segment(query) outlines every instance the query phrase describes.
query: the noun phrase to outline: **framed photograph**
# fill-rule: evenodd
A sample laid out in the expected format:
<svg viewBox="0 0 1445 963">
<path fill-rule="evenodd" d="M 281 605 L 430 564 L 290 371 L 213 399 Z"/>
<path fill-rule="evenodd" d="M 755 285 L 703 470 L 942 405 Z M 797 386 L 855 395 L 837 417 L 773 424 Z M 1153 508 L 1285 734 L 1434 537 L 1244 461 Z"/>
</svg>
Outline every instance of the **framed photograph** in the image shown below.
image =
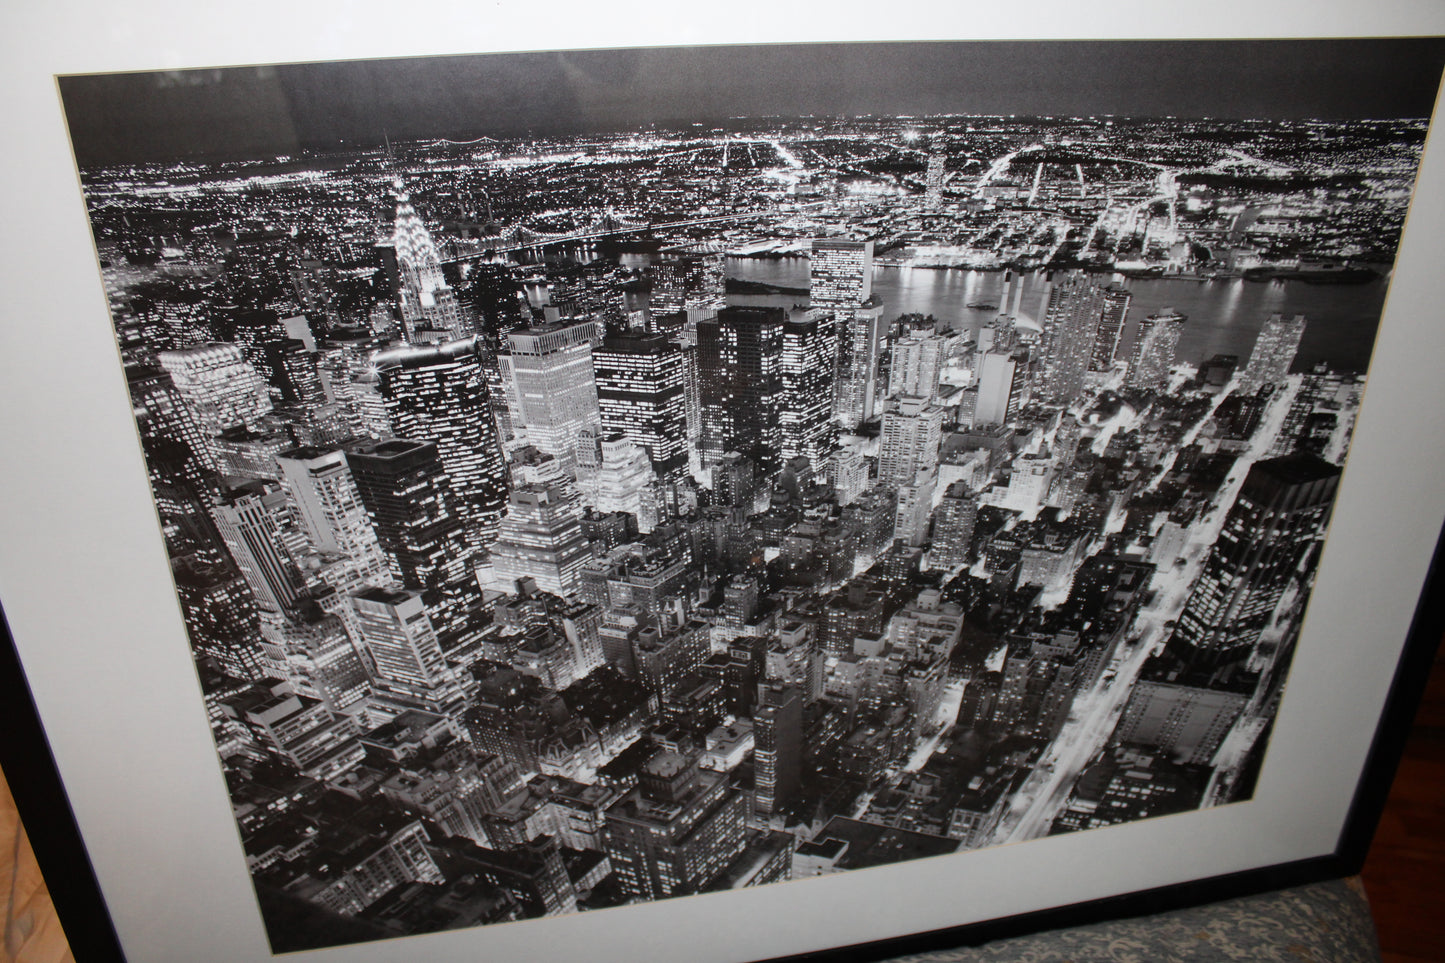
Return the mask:
<svg viewBox="0 0 1445 963">
<path fill-rule="evenodd" d="M 1003 12 L 910 5 L 884 21 L 872 6 L 741 5 L 711 18 L 562 6 L 543 20 L 520 8 L 263 3 L 218 16 L 159 3 L 7 15 L 15 143 L 2 160 L 11 192 L 4 270 L 0 597 L 9 631 L 6 764 L 80 958 L 337 960 L 527 958 L 762 960 L 830 952 L 870 957 L 1232 895 L 1358 869 L 1445 614 L 1433 565 L 1445 510 L 1438 263 L 1445 254 L 1445 167 L 1432 122 L 1445 65 L 1445 13 L 1412 5 L 1256 4 L 1099 16 L 1044 2 L 1049 34 L 1022 37 Z"/>
</svg>

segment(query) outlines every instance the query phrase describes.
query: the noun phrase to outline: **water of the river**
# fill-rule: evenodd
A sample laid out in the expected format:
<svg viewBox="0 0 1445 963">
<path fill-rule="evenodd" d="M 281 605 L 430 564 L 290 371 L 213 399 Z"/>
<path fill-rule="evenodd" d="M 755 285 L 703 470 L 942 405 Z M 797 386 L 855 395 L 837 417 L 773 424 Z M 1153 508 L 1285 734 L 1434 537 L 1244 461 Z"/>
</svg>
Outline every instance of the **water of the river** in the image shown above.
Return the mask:
<svg viewBox="0 0 1445 963">
<path fill-rule="evenodd" d="M 1305 315 L 1308 324 L 1293 369 L 1306 371 L 1321 360 L 1337 371 L 1365 371 L 1372 350 L 1388 283 L 1383 277 L 1361 284 L 1313 284 L 1296 280 L 1250 281 L 1239 279 L 1206 281 L 1113 279 L 1134 294 L 1121 351 L 1132 345 L 1133 321 L 1168 307 L 1187 315 L 1176 359 L 1193 365 L 1215 354 L 1234 354 L 1247 359 L 1259 329 L 1270 314 Z M 969 305 L 998 305 L 1002 295 L 1004 273 L 949 269 L 874 267 L 873 294 L 884 303 L 886 319 L 905 313 L 931 314 L 958 331 L 974 331 L 991 320 L 998 311 Z M 807 258 L 763 259 L 730 258 L 726 267 L 728 276 L 806 290 L 809 268 Z M 807 301 L 805 296 L 751 295 L 730 297 L 732 303 L 789 306 Z M 1042 274 L 1027 277 L 1022 305 L 1025 316 L 1037 317 Z"/>
</svg>

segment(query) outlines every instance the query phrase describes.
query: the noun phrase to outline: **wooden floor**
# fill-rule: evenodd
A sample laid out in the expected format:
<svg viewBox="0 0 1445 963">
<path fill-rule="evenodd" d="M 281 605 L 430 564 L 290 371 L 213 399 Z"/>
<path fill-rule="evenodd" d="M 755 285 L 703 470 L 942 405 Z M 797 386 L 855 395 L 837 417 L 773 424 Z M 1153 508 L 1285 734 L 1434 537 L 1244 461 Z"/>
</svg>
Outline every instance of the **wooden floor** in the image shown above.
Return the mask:
<svg viewBox="0 0 1445 963">
<path fill-rule="evenodd" d="M 1426 692 L 1362 874 L 1386 963 L 1419 963 L 1445 960 L 1445 647 L 1436 656 Z"/>
</svg>

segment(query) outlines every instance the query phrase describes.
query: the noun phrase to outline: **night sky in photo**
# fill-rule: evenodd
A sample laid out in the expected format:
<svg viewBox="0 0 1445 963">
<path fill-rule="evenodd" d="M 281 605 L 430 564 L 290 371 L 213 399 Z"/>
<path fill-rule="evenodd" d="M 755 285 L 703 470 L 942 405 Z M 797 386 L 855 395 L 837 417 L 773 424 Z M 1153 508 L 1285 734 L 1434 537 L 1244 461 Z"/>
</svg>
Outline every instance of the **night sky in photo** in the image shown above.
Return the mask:
<svg viewBox="0 0 1445 963">
<path fill-rule="evenodd" d="M 950 42 L 656 48 L 444 57 L 63 77 L 60 86 L 78 160 L 84 166 L 183 158 L 236 159 L 377 143 L 384 137 L 564 134 L 656 124 L 711 122 L 742 116 L 969 114 L 1172 116 L 1176 117 L 1370 119 L 1430 116 L 1445 55 L 1445 39 L 1420 38 L 1399 40 Z"/>
</svg>

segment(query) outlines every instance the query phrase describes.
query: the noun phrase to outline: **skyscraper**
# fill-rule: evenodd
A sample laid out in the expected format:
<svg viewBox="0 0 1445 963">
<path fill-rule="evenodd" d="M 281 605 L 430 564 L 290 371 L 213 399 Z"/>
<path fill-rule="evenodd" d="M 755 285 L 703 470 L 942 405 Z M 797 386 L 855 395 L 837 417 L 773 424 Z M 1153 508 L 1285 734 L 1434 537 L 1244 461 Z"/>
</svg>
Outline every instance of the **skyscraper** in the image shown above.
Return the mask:
<svg viewBox="0 0 1445 963">
<path fill-rule="evenodd" d="M 571 477 L 577 477 L 577 447 L 584 431 L 600 434 L 601 421 L 597 383 L 595 379 L 592 346 L 599 336 L 598 324 L 593 321 L 564 321 L 507 333 L 506 346 L 497 359 L 515 437 L 555 457 Z"/>
<path fill-rule="evenodd" d="M 1110 286 L 1104 290 L 1102 309 L 1096 329 L 1089 371 L 1106 372 L 1111 370 L 1114 363 L 1118 346 L 1133 295 L 1127 290 Z"/>
<path fill-rule="evenodd" d="M 928 330 L 910 330 L 894 342 L 891 348 L 888 391 L 890 397 L 902 395 L 927 398 L 931 398 L 937 393 L 940 376 L 947 358 L 950 342 L 949 338 Z"/>
<path fill-rule="evenodd" d="M 440 257 L 432 237 L 414 208 L 408 195 L 398 182 L 393 237 L 399 280 L 399 303 L 406 340 L 413 343 L 460 340 L 469 334 L 455 293 L 447 284 L 443 276 Z"/>
<path fill-rule="evenodd" d="M 989 351 L 980 355 L 977 395 L 972 422 L 974 426 L 1004 425 L 1016 415 L 1025 392 L 1027 362 L 1021 357 L 998 351 Z"/>
<path fill-rule="evenodd" d="M 385 584 L 391 576 L 369 517 L 352 477 L 342 450 L 300 447 L 284 451 L 276 456 L 282 483 L 294 515 L 306 533 L 311 548 L 320 553 L 342 553 L 353 563 L 358 581 L 372 585 Z"/>
<path fill-rule="evenodd" d="M 1270 621 L 1291 579 L 1322 535 L 1335 495 L 1341 469 L 1312 454 L 1297 453 L 1253 463 L 1180 617 L 1170 643 L 1175 652 L 1217 660 L 1237 658 L 1248 653 Z"/>
<path fill-rule="evenodd" d="M 872 305 L 873 242 L 844 239 L 816 239 L 811 243 L 809 270 L 809 303 L 819 321 L 820 333 L 830 360 L 827 377 L 835 399 L 835 417 L 851 428 L 871 417 L 873 379 L 881 335 L 881 323 L 865 305 Z"/>
<path fill-rule="evenodd" d="M 934 515 L 930 564 L 936 568 L 954 568 L 968 563 L 978 507 L 978 497 L 969 491 L 966 483 L 959 481 L 948 486 Z"/>
<path fill-rule="evenodd" d="M 851 307 L 869 301 L 872 289 L 873 242 L 842 239 L 814 239 L 811 244 L 809 274 L 810 307 L 831 310 Z"/>
<path fill-rule="evenodd" d="M 202 454 L 210 467 L 215 467 L 218 455 L 209 442 L 226 429 L 237 426 L 254 426 L 271 408 L 269 389 L 264 380 L 244 358 L 240 346 L 224 343 L 209 343 L 179 350 L 158 352 L 158 364 L 170 375 L 175 388 L 200 435 L 208 444 Z"/>
<path fill-rule="evenodd" d="M 1168 386 L 1170 368 L 1174 363 L 1177 346 L 1186 317 L 1168 308 L 1140 320 L 1132 359 L 1125 383 L 1131 386 L 1161 391 Z"/>
<path fill-rule="evenodd" d="M 786 320 L 782 308 L 730 307 L 719 310 L 717 321 L 698 324 L 705 436 L 704 445 L 705 464 L 714 463 L 727 451 L 737 451 L 749 457 L 765 475 L 781 467 L 781 429 L 783 329 Z"/>
<path fill-rule="evenodd" d="M 421 592 L 383 588 L 369 588 L 352 594 L 350 598 L 362 639 L 376 668 L 375 690 L 377 698 L 397 712 L 416 709 L 459 718 L 464 706 L 464 696 L 453 669 L 447 664 Z"/>
<path fill-rule="evenodd" d="M 834 362 L 817 317 L 788 319 L 783 328 L 781 373 L 782 395 L 780 410 L 780 445 L 782 458 L 806 457 L 815 466 L 821 466 L 833 447 L 832 402 L 829 373 Z"/>
<path fill-rule="evenodd" d="M 683 348 L 660 334 L 630 334 L 606 338 L 592 355 L 603 436 L 619 433 L 646 450 L 658 475 L 665 476 L 684 470 L 688 461 L 688 429 Z"/>
<path fill-rule="evenodd" d="M 1247 365 L 1239 377 L 1239 393 L 1251 394 L 1264 384 L 1278 384 L 1285 380 L 1296 355 L 1306 327 L 1306 319 L 1301 315 L 1289 320 L 1284 319 L 1281 314 L 1273 314 L 1265 323 L 1257 337 Z"/>
<path fill-rule="evenodd" d="M 1104 304 L 1104 291 L 1084 274 L 1072 273 L 1052 288 L 1043 325 L 1042 344 L 1042 362 L 1039 392 L 1041 399 L 1047 402 L 1067 404 L 1077 398 L 1084 388 L 1085 375 L 1089 368 Z"/>
<path fill-rule="evenodd" d="M 555 483 L 519 486 L 510 494 L 507 514 L 502 521 L 498 538 L 491 549 L 497 580 L 509 584 L 518 579 L 532 578 L 541 590 L 563 596 L 573 596 L 579 591 L 582 567 L 591 557 L 591 550 L 581 530 L 581 509 L 574 497 L 569 497 Z"/>
<path fill-rule="evenodd" d="M 877 405 L 877 374 L 883 338 L 882 304 L 875 300 L 843 311 L 835 326 L 838 349 L 834 388 L 833 417 L 840 424 L 851 429 L 873 418 Z"/>
<path fill-rule="evenodd" d="M 267 612 L 281 613 L 295 606 L 302 594 L 302 581 L 294 563 L 284 546 L 268 500 L 281 500 L 280 493 L 267 493 L 256 483 L 220 496 L 212 508 L 212 515 L 224 544 L 251 590 L 259 607 Z"/>
<path fill-rule="evenodd" d="M 758 705 L 754 713 L 755 763 L 755 809 L 759 814 L 770 815 L 781 812 L 795 800 L 800 790 L 803 728 L 801 693 L 795 685 L 763 684 L 758 689 Z"/>
<path fill-rule="evenodd" d="M 595 481 L 589 486 L 591 506 L 599 513 L 625 512 L 635 518 L 638 532 L 645 534 L 651 532 L 658 522 L 659 509 L 656 490 L 656 475 L 645 451 L 626 437 L 617 434 L 600 439 L 601 459 Z"/>
<path fill-rule="evenodd" d="M 454 498 L 435 443 L 398 439 L 361 445 L 348 450 L 347 459 L 357 490 L 392 574 L 407 588 L 421 591 L 433 622 L 447 629 L 464 625 L 469 611 L 481 599 L 473 568 L 477 550 L 468 543 L 464 527 L 454 507 Z"/>
<path fill-rule="evenodd" d="M 943 409 L 928 402 L 926 398 L 905 397 L 896 399 L 884 415 L 880 447 L 878 481 L 894 485 L 912 485 L 920 475 L 929 473 L 937 467 L 942 433 Z"/>
<path fill-rule="evenodd" d="M 402 438 L 433 441 L 448 476 L 455 502 L 449 506 L 465 526 L 469 542 L 482 547 L 494 538 L 506 500 L 506 471 L 474 338 L 433 347 L 409 347 L 380 352 L 374 359 L 395 436 Z"/>
</svg>

